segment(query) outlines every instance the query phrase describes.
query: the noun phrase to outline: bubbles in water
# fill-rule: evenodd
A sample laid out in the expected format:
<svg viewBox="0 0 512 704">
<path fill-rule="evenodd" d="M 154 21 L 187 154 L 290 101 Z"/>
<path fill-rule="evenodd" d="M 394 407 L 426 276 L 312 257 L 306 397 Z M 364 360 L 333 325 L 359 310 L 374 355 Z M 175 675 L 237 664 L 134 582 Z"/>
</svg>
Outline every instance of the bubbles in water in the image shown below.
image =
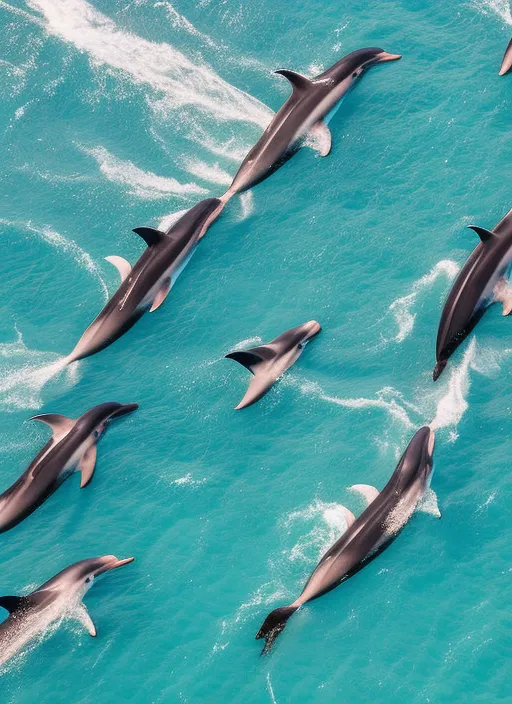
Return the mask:
<svg viewBox="0 0 512 704">
<path fill-rule="evenodd" d="M 512 15 L 509 0 L 474 0 L 473 4 L 477 10 L 485 14 L 494 14 L 496 15 L 507 24 L 512 25 Z"/>
<path fill-rule="evenodd" d="M 300 560 L 310 563 L 314 557 L 320 558 L 325 552 L 347 529 L 346 509 L 343 505 L 335 503 L 326 503 L 317 498 L 303 510 L 295 511 L 289 514 L 285 521 L 285 527 L 289 527 L 296 522 L 313 524 L 309 532 L 301 536 L 288 555 L 291 561 Z"/>
<path fill-rule="evenodd" d="M 469 371 L 473 363 L 476 352 L 476 338 L 473 336 L 464 354 L 461 364 L 456 368 L 452 368 L 448 383 L 448 387 L 446 392 L 440 399 L 437 404 L 436 415 L 430 424 L 433 430 L 450 426 L 457 426 L 468 407 L 466 399 L 469 388 Z"/>
</svg>

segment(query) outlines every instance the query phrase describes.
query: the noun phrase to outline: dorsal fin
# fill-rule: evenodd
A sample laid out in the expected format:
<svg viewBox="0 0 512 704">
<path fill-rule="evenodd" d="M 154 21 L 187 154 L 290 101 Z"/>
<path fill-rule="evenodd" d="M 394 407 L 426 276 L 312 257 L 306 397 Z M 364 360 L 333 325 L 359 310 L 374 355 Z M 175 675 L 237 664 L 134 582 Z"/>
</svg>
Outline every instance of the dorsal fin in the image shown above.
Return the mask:
<svg viewBox="0 0 512 704">
<path fill-rule="evenodd" d="M 137 234 L 144 239 L 148 246 L 153 246 L 158 244 L 164 240 L 168 236 L 163 232 L 157 229 L 149 227 L 139 227 L 132 230 Z"/>
<path fill-rule="evenodd" d="M 493 232 L 481 227 L 473 225 L 469 225 L 468 228 L 474 230 L 478 235 L 483 244 L 493 241 L 496 236 Z"/>
<path fill-rule="evenodd" d="M 26 596 L 14 596 L 4 596 L 0 597 L 0 607 L 1 607 L 11 613 L 24 610 L 30 605 L 30 599 Z"/>
<path fill-rule="evenodd" d="M 275 71 L 275 73 L 284 76 L 291 83 L 294 93 L 302 94 L 309 90 L 314 85 L 312 81 L 298 73 L 291 70 L 285 69 L 280 69 Z"/>
<path fill-rule="evenodd" d="M 271 359 L 275 356 L 275 352 L 269 345 L 261 345 L 263 346 L 256 347 L 246 351 L 241 350 L 230 353 L 224 356 L 238 362 L 248 369 L 251 373 L 255 373 L 255 367 L 262 363 Z"/>
<path fill-rule="evenodd" d="M 29 419 L 32 420 L 36 420 L 46 424 L 52 429 L 54 441 L 57 442 L 65 436 L 73 427 L 76 421 L 60 414 L 40 414 Z"/>
</svg>

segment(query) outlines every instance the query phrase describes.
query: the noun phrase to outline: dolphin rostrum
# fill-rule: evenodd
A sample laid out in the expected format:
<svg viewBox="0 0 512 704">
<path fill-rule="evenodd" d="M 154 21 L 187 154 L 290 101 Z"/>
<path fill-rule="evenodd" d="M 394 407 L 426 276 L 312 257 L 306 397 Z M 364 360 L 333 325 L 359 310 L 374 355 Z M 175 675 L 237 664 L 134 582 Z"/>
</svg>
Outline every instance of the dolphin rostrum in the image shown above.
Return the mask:
<svg viewBox="0 0 512 704">
<path fill-rule="evenodd" d="M 0 596 L 0 606 L 9 612 L 8 618 L 0 624 L 0 664 L 4 663 L 14 656 L 29 642 L 46 631 L 54 623 L 66 617 L 74 618 L 82 623 L 91 636 L 96 636 L 97 632 L 94 623 L 81 599 L 92 585 L 95 578 L 104 573 L 130 563 L 135 559 L 131 557 L 120 561 L 113 554 L 80 561 L 68 567 L 34 591 L 24 596 Z"/>
<path fill-rule="evenodd" d="M 473 225 L 468 226 L 477 233 L 481 241 L 473 251 L 462 268 L 454 283 L 443 308 L 438 329 L 436 348 L 436 365 L 433 372 L 433 380 L 437 380 L 447 364 L 448 359 L 473 329 L 489 306 L 494 302 L 499 301 L 503 303 L 503 315 L 507 317 L 512 311 L 512 293 L 506 279 L 512 260 L 512 209 L 496 226 L 492 231 Z"/>
<path fill-rule="evenodd" d="M 275 609 L 267 617 L 256 635 L 256 639 L 265 638 L 264 654 L 270 649 L 275 639 L 284 628 L 291 615 L 304 604 L 330 591 L 355 574 L 376 557 L 390 544 L 405 525 L 429 487 L 433 466 L 434 432 L 427 425 L 415 433 L 390 479 L 382 491 L 366 485 L 357 485 L 350 488 L 363 494 L 369 504 L 357 520 L 348 509 L 344 509 L 348 529 L 323 556 L 299 596 L 291 605 Z M 439 517 L 438 512 L 430 511 Z"/>
<path fill-rule="evenodd" d="M 137 404 L 124 405 L 114 402 L 107 402 L 96 406 L 86 412 L 76 420 L 57 414 L 43 414 L 31 418 L 49 425 L 53 432 L 53 436 L 36 456 L 27 469 L 12 486 L 0 495 L 0 532 L 5 532 L 17 525 L 33 512 L 75 471 L 81 472 L 81 487 L 85 487 L 91 480 L 95 469 L 96 457 L 96 445 L 111 419 L 127 414 L 138 408 Z"/>
<path fill-rule="evenodd" d="M 235 194 L 249 189 L 269 176 L 291 157 L 305 142 L 325 156 L 331 151 L 331 136 L 327 124 L 337 109 L 341 100 L 366 69 L 379 63 L 401 59 L 400 55 L 388 53 L 378 48 L 365 48 L 350 53 L 320 75 L 310 79 L 290 70 L 282 69 L 275 71 L 291 82 L 292 94 L 271 121 L 260 139 L 247 155 L 241 165 L 230 187 L 221 199 L 225 203 Z"/>
<path fill-rule="evenodd" d="M 508 45 L 500 68 L 499 75 L 502 76 L 508 73 L 512 67 L 512 38 Z"/>
<path fill-rule="evenodd" d="M 280 376 L 297 361 L 305 345 L 316 335 L 320 332 L 321 328 L 320 324 L 313 320 L 286 331 L 267 344 L 252 348 L 246 351 L 234 351 L 224 356 L 238 362 L 244 366 L 254 375 L 243 398 L 235 408 L 237 410 L 247 407 L 254 403 L 267 393 Z"/>
<path fill-rule="evenodd" d="M 147 248 L 133 267 L 122 257 L 115 256 L 106 258 L 119 270 L 122 282 L 119 288 L 93 322 L 88 327 L 71 353 L 65 359 L 66 364 L 90 356 L 107 347 L 129 330 L 147 310 L 154 311 L 163 303 L 172 286 L 192 255 L 198 242 L 204 235 L 209 226 L 222 210 L 222 204 L 218 199 L 213 198 L 202 201 L 189 210 L 173 225 L 165 233 L 150 227 L 141 227 L 133 230 L 145 240 Z"/>
</svg>

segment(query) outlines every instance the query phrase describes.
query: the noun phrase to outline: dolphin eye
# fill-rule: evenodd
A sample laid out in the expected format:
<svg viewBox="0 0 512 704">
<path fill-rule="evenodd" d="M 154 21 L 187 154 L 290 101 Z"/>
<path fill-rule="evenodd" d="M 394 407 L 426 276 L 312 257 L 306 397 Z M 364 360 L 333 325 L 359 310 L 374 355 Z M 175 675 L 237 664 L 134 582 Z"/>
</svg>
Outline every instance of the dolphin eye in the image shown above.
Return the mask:
<svg viewBox="0 0 512 704">
<path fill-rule="evenodd" d="M 87 584 L 91 582 L 91 578 L 89 577 L 87 577 L 85 581 L 86 585 Z"/>
</svg>

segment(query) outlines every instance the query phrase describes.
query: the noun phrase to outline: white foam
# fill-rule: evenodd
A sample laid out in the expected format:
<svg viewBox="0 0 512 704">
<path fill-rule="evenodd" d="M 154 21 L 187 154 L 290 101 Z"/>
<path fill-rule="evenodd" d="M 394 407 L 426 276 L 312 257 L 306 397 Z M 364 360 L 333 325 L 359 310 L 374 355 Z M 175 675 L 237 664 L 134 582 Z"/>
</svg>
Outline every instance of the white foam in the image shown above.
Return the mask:
<svg viewBox="0 0 512 704">
<path fill-rule="evenodd" d="M 293 561 L 298 560 L 310 563 L 314 557 L 319 558 L 326 552 L 347 529 L 346 510 L 343 505 L 335 503 L 326 503 L 315 497 L 315 500 L 304 509 L 295 511 L 289 514 L 285 521 L 285 526 L 288 527 L 297 522 L 313 524 L 309 532 L 303 534 L 288 554 L 289 559 Z"/>
<path fill-rule="evenodd" d="M 430 425 L 432 429 L 437 429 L 452 426 L 456 427 L 462 418 L 468 407 L 466 399 L 470 384 L 469 373 L 474 361 L 476 353 L 476 338 L 473 336 L 465 352 L 462 360 L 459 366 L 451 369 L 447 387 L 437 404 L 436 414 Z"/>
<path fill-rule="evenodd" d="M 208 181 L 213 183 L 230 186 L 232 180 L 232 176 L 221 168 L 218 163 L 210 165 L 196 158 L 185 159 L 185 167 L 191 174 L 204 181 Z"/>
<path fill-rule="evenodd" d="M 277 700 L 276 700 L 275 696 L 270 677 L 270 673 L 268 671 L 267 676 L 267 684 L 272 703 L 273 704 L 278 704 Z"/>
<path fill-rule="evenodd" d="M 158 225 L 158 230 L 165 231 L 172 227 L 189 209 L 184 209 L 167 215 L 161 218 Z"/>
<path fill-rule="evenodd" d="M 208 193 L 206 189 L 194 183 L 188 183 L 182 184 L 173 178 L 159 176 L 151 172 L 146 172 L 127 160 L 120 159 L 103 147 L 103 146 L 89 149 L 81 147 L 84 152 L 95 159 L 101 172 L 108 180 L 129 187 L 128 193 L 143 199 L 152 199 L 165 198 L 171 195 L 182 197 L 186 197 L 191 194 L 203 194 Z"/>
<path fill-rule="evenodd" d="M 204 484 L 208 479 L 205 477 L 199 480 L 194 480 L 191 473 L 187 473 L 186 475 L 177 479 L 171 481 L 170 484 L 180 486 L 186 485 L 191 486 L 198 486 Z"/>
<path fill-rule="evenodd" d="M 405 401 L 402 394 L 392 387 L 386 387 L 380 390 L 376 394 L 376 398 L 370 399 L 362 397 L 358 398 L 342 398 L 326 394 L 318 383 L 314 382 L 304 382 L 298 381 L 299 387 L 302 393 L 316 396 L 322 400 L 347 408 L 355 409 L 380 408 L 387 412 L 393 419 L 398 421 L 406 427 L 414 427 L 415 424 L 411 421 L 407 412 L 406 407 L 414 411 L 420 413 L 420 409 L 412 404 Z M 288 382 L 297 383 L 297 380 L 291 374 L 286 377 Z"/>
<path fill-rule="evenodd" d="M 175 9 L 171 3 L 162 1 L 154 3 L 153 8 L 164 8 L 165 11 L 171 22 L 172 26 L 176 29 L 181 29 L 202 40 L 204 43 L 213 48 L 219 48 L 219 45 L 214 42 L 209 36 L 196 29 L 192 23 Z"/>
<path fill-rule="evenodd" d="M 237 221 L 242 221 L 251 215 L 254 210 L 254 202 L 253 193 L 251 190 L 241 194 L 240 198 L 241 212 L 240 216 Z"/>
<path fill-rule="evenodd" d="M 85 0 L 28 0 L 29 6 L 43 15 L 46 32 L 74 45 L 78 50 L 88 53 L 93 65 L 100 65 L 121 72 L 135 83 L 151 86 L 161 99 L 147 101 L 151 108 L 164 115 L 183 106 L 193 106 L 212 115 L 216 120 L 243 121 L 266 127 L 273 114 L 264 104 L 226 82 L 207 65 L 196 60 L 192 61 L 169 44 L 152 42 L 120 28 L 114 21 L 98 11 Z"/>
<path fill-rule="evenodd" d="M 246 619 L 247 612 L 252 611 L 255 606 L 269 605 L 285 598 L 286 594 L 284 590 L 281 586 L 277 586 L 271 582 L 267 582 L 258 588 L 255 593 L 251 596 L 247 602 L 241 604 L 237 611 L 234 622 L 237 623 Z M 226 632 L 228 624 L 225 622 L 222 633 Z"/>
<path fill-rule="evenodd" d="M 436 493 L 428 486 L 422 498 L 418 504 L 416 510 L 433 516 L 437 518 L 441 518 L 441 513 L 438 505 L 438 501 Z"/>
<path fill-rule="evenodd" d="M 31 350 L 24 344 L 21 333 L 17 331 L 18 338 L 15 342 L 0 344 L 0 409 L 4 411 L 13 411 L 40 408 L 43 403 L 41 392 L 46 383 L 63 372 L 66 365 L 66 358 L 50 353 Z M 65 377 L 65 382 L 68 386 L 76 384 L 78 380 L 78 364 L 66 368 Z"/>
<path fill-rule="evenodd" d="M 411 292 L 405 296 L 396 299 L 388 308 L 388 312 L 392 314 L 398 327 L 398 330 L 395 336 L 389 339 L 383 338 L 384 343 L 392 341 L 399 343 L 403 342 L 411 333 L 414 327 L 416 316 L 412 309 L 420 293 L 431 286 L 441 275 L 446 276 L 451 281 L 457 274 L 459 270 L 459 266 L 453 261 L 449 260 L 442 260 L 435 265 L 428 273 L 413 283 Z"/>
<path fill-rule="evenodd" d="M 4 9 L 22 18 L 30 21 L 41 26 L 44 26 L 44 22 L 39 18 L 19 8 L 13 6 L 3 0 L 0 0 L 0 8 Z"/>
<path fill-rule="evenodd" d="M 473 4 L 476 9 L 484 14 L 494 14 L 507 24 L 512 25 L 512 15 L 509 0 L 474 0 Z"/>
</svg>

